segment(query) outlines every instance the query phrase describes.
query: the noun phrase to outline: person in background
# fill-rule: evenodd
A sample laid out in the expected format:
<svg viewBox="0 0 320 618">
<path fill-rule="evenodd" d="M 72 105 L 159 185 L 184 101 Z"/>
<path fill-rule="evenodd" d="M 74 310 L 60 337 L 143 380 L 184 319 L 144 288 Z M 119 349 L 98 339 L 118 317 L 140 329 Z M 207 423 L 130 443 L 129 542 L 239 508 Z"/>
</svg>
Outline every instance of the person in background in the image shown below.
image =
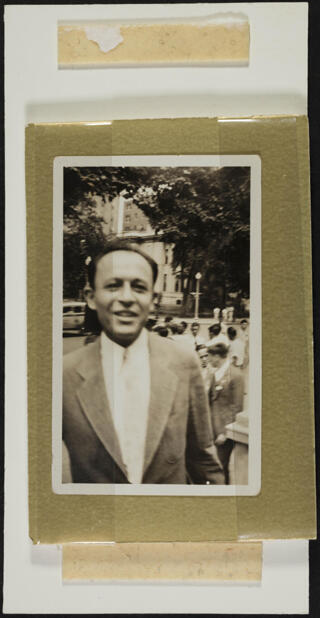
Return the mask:
<svg viewBox="0 0 320 618">
<path fill-rule="evenodd" d="M 172 320 L 168 323 L 165 325 L 167 326 L 169 331 L 169 336 L 168 334 L 169 339 L 175 340 L 176 337 L 178 332 L 177 323 Z"/>
<path fill-rule="evenodd" d="M 193 350 L 195 349 L 194 344 L 194 340 L 191 334 L 186 332 L 185 332 L 184 321 L 184 324 L 174 322 L 169 325 L 173 324 L 174 326 L 174 331 L 172 334 L 170 338 L 177 342 L 178 342 L 187 346 L 191 349 Z"/>
<path fill-rule="evenodd" d="M 187 322 L 183 321 L 180 322 L 182 323 L 180 323 L 183 328 L 183 332 L 184 334 L 186 330 L 188 325 L 187 326 Z"/>
<path fill-rule="evenodd" d="M 184 331 L 183 327 L 181 323 L 178 323 L 177 326 L 177 333 L 179 336 L 183 335 Z"/>
<path fill-rule="evenodd" d="M 232 364 L 241 369 L 243 368 L 244 361 L 245 345 L 244 341 L 238 337 L 237 331 L 234 327 L 230 326 L 227 331 L 227 334 L 230 342 L 229 349 L 229 357 Z"/>
<path fill-rule="evenodd" d="M 157 334 L 162 337 L 168 337 L 169 331 L 165 326 L 159 326 L 157 330 Z"/>
<path fill-rule="evenodd" d="M 172 321 L 169 327 L 171 331 L 170 339 L 174 340 L 175 341 L 183 343 L 184 341 L 183 328 L 181 324 Z"/>
<path fill-rule="evenodd" d="M 146 323 L 145 328 L 149 331 L 155 330 L 154 329 L 157 323 L 157 320 L 154 318 L 148 318 L 147 322 Z"/>
<path fill-rule="evenodd" d="M 194 321 L 191 325 L 191 339 L 193 346 L 193 347 L 196 351 L 197 346 L 205 344 L 205 342 L 204 338 L 200 335 L 199 334 L 200 326 L 199 322 Z"/>
<path fill-rule="evenodd" d="M 196 349 L 200 362 L 201 367 L 201 371 L 207 395 L 214 385 L 215 381 L 214 374 L 214 370 L 212 366 L 209 362 L 209 356 L 207 347 L 204 345 L 198 345 Z M 210 396 L 209 398 L 209 404 L 210 402 Z"/>
<path fill-rule="evenodd" d="M 239 332 L 240 337 L 244 343 L 245 347 L 244 352 L 244 360 L 243 365 L 245 369 L 248 366 L 249 362 L 249 337 L 248 326 L 249 324 L 247 319 L 243 318 L 240 322 L 240 334 Z"/>
<path fill-rule="evenodd" d="M 223 467 L 225 478 L 225 483 L 229 485 L 229 463 L 231 454 L 234 446 L 234 441 L 226 437 L 226 426 L 235 421 L 236 414 L 242 411 L 243 406 L 244 388 L 244 382 L 241 370 L 237 367 L 231 364 L 228 354 L 228 347 L 221 343 L 213 346 L 208 349 L 210 362 L 215 372 L 215 395 L 212 410 L 212 417 L 213 431 L 220 461 Z"/>
<path fill-rule="evenodd" d="M 222 344 L 228 347 L 229 347 L 229 342 L 228 337 L 221 332 L 221 326 L 219 322 L 215 322 L 210 326 L 208 330 L 209 334 L 209 339 L 206 344 L 208 348 L 215 345 L 220 344 Z"/>
</svg>

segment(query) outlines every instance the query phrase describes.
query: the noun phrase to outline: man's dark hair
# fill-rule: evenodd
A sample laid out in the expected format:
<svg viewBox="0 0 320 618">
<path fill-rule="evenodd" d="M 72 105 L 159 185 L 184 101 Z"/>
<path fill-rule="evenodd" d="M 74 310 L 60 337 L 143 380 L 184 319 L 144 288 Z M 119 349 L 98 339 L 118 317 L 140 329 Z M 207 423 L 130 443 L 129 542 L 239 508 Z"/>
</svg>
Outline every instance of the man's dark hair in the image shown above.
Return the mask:
<svg viewBox="0 0 320 618">
<path fill-rule="evenodd" d="M 172 334 L 177 334 L 178 332 L 178 328 L 177 324 L 173 323 L 168 325 L 170 329 Z"/>
<path fill-rule="evenodd" d="M 100 260 L 106 255 L 113 252 L 120 251 L 126 251 L 136 253 L 143 257 L 149 264 L 152 270 L 153 278 L 153 284 L 156 280 L 158 275 L 158 266 L 156 262 L 146 253 L 142 250 L 138 244 L 122 239 L 117 239 L 107 243 L 92 259 L 88 266 L 88 276 L 89 284 L 93 290 L 95 286 L 95 278 L 97 265 Z"/>
<path fill-rule="evenodd" d="M 100 334 L 102 328 L 97 316 L 97 312 L 96 311 L 92 309 L 86 304 L 85 309 L 85 314 L 83 328 L 85 333 L 89 334 L 96 334 L 96 335 Z"/>
<path fill-rule="evenodd" d="M 169 333 L 168 328 L 164 327 L 159 327 L 157 330 L 158 335 L 162 337 L 167 337 Z"/>
<path fill-rule="evenodd" d="M 228 336 L 231 341 L 235 339 L 237 334 L 237 333 L 236 329 L 231 326 L 229 328 L 228 326 L 227 332 Z"/>
<path fill-rule="evenodd" d="M 196 352 L 198 352 L 203 349 L 207 350 L 207 346 L 204 344 L 200 344 L 196 346 Z"/>
<path fill-rule="evenodd" d="M 153 329 L 156 324 L 156 319 L 152 318 L 148 318 L 148 319 L 145 325 L 145 328 L 150 331 Z"/>
<path fill-rule="evenodd" d="M 182 325 L 184 331 L 186 330 L 187 326 L 187 322 L 183 321 L 181 321 L 181 325 Z"/>
<path fill-rule="evenodd" d="M 213 355 L 217 355 L 221 357 L 222 358 L 226 358 L 228 354 L 228 347 L 225 345 L 221 343 L 219 343 L 212 346 L 208 347 L 208 350 L 209 354 Z"/>
<path fill-rule="evenodd" d="M 177 334 L 183 334 L 184 332 L 184 328 L 182 324 L 180 323 L 181 324 L 177 324 L 176 329 L 177 327 Z"/>
<path fill-rule="evenodd" d="M 192 321 L 191 327 L 196 326 L 200 328 L 200 326 L 199 322 L 194 321 L 193 323 Z"/>
<path fill-rule="evenodd" d="M 167 315 L 166 317 L 165 315 L 164 322 L 167 324 L 169 324 L 172 320 L 173 319 L 172 316 Z"/>
<path fill-rule="evenodd" d="M 244 318 L 240 320 L 240 324 L 246 323 L 247 324 L 248 324 L 248 320 L 245 318 Z"/>
<path fill-rule="evenodd" d="M 208 330 L 209 330 L 209 333 L 212 333 L 218 335 L 221 331 L 221 325 L 219 323 L 215 323 L 210 326 Z"/>
</svg>

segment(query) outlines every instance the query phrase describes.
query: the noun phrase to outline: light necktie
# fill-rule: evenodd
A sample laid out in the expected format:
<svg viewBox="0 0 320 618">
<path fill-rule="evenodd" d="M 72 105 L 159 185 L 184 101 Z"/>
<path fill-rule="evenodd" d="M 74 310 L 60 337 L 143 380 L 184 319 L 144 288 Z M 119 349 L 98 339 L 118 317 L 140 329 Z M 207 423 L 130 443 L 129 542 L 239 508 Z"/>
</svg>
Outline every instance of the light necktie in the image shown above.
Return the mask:
<svg viewBox="0 0 320 618">
<path fill-rule="evenodd" d="M 144 397 L 143 390 L 144 386 L 139 365 L 129 349 L 125 349 L 123 357 L 123 362 L 121 370 L 121 374 L 123 389 L 123 424 L 122 447 L 124 463 L 126 464 L 128 475 L 128 480 L 132 483 L 141 483 L 143 470 L 145 441 L 146 425 L 146 421 L 143 415 L 144 403 Z"/>
</svg>

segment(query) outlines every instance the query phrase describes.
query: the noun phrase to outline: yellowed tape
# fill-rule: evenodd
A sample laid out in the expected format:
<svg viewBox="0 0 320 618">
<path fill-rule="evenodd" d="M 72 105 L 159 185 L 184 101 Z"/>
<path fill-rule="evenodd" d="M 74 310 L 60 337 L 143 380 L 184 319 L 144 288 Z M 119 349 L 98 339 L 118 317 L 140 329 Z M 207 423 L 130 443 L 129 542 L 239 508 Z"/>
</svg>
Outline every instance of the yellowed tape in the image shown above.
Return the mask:
<svg viewBox="0 0 320 618">
<path fill-rule="evenodd" d="M 218 580 L 231 581 L 260 581 L 262 568 L 262 543 L 257 542 L 251 543 L 212 543 L 126 543 L 104 544 L 68 544 L 63 546 L 63 579 L 68 580 L 183 580 L 206 581 Z"/>
<path fill-rule="evenodd" d="M 58 30 L 58 63 L 60 68 L 74 68 L 86 66 L 121 64 L 209 64 L 216 63 L 247 64 L 249 59 L 249 25 L 246 21 L 232 24 L 199 24 L 151 24 L 109 26 L 101 24 L 96 26 L 73 26 L 59 25 Z"/>
</svg>

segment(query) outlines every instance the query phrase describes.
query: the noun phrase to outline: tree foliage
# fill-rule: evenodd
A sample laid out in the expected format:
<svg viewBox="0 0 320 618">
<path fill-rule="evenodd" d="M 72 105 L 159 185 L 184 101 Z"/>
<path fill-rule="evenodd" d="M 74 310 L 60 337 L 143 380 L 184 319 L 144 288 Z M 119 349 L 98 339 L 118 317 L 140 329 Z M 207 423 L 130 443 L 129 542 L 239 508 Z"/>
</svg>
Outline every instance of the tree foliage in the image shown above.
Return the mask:
<svg viewBox="0 0 320 618">
<path fill-rule="evenodd" d="M 225 293 L 238 291 L 249 294 L 250 201 L 250 167 L 225 167 L 221 168 L 203 167 L 128 167 L 82 168 L 65 168 L 64 186 L 65 259 L 68 264 L 67 270 L 72 270 L 73 278 L 80 259 L 94 251 L 94 247 L 103 240 L 102 226 L 95 208 L 94 196 L 99 195 L 104 199 L 111 199 L 120 194 L 131 197 L 147 216 L 159 239 L 174 245 L 174 266 L 180 273 L 183 285 L 185 303 L 194 284 L 194 276 L 199 270 L 202 274 L 201 287 L 203 294 L 209 304 L 214 302 L 213 289 L 220 285 Z"/>
<path fill-rule="evenodd" d="M 151 177 L 151 191 L 147 189 L 138 190 L 134 198 L 136 202 L 149 218 L 153 226 L 165 242 L 174 243 L 174 267 L 180 268 L 186 296 L 190 291 L 196 274 L 199 270 L 203 274 L 202 289 L 208 297 L 213 285 L 220 285 L 228 291 L 240 291 L 249 294 L 249 254 L 250 232 L 250 169 L 245 167 L 203 168 L 190 167 L 188 168 L 163 168 Z"/>
</svg>

